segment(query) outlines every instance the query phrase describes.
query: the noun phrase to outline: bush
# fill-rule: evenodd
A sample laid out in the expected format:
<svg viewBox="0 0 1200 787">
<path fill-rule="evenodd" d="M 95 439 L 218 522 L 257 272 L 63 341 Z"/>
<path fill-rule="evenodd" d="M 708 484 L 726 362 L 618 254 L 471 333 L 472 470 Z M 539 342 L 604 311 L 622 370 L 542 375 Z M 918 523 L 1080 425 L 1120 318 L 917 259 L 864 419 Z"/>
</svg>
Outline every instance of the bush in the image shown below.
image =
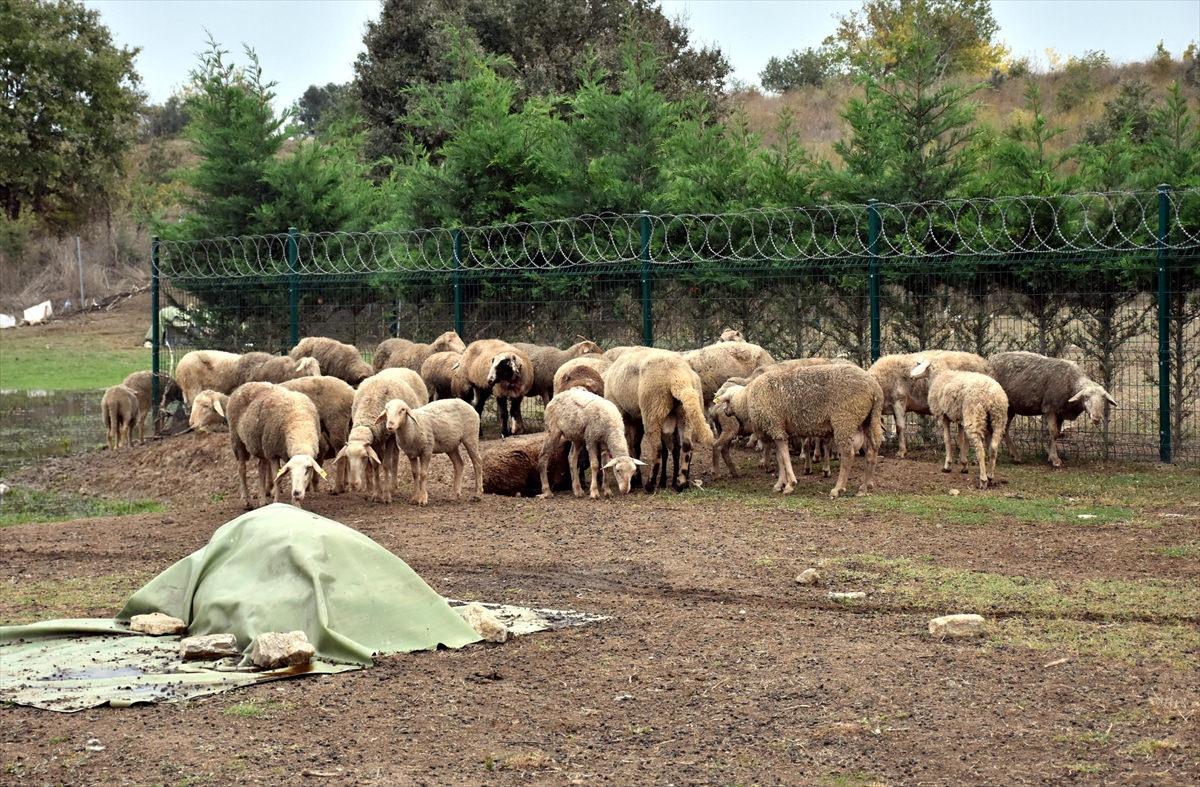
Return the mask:
<svg viewBox="0 0 1200 787">
<path fill-rule="evenodd" d="M 1158 77 L 1168 77 L 1172 69 L 1173 61 L 1170 52 L 1166 49 L 1162 40 L 1160 40 L 1157 45 L 1155 51 L 1150 59 L 1150 69 L 1153 74 Z"/>
<path fill-rule="evenodd" d="M 1059 111 L 1069 111 L 1081 105 L 1096 92 L 1096 72 L 1109 65 L 1109 57 L 1101 50 L 1090 50 L 1081 57 L 1071 57 L 1064 68 L 1056 100 Z"/>
<path fill-rule="evenodd" d="M 766 90 L 780 93 L 808 85 L 818 86 L 824 83 L 835 71 L 830 54 L 823 49 L 808 48 L 803 50 L 795 50 L 784 58 L 771 57 L 760 75 L 761 86 Z"/>
</svg>

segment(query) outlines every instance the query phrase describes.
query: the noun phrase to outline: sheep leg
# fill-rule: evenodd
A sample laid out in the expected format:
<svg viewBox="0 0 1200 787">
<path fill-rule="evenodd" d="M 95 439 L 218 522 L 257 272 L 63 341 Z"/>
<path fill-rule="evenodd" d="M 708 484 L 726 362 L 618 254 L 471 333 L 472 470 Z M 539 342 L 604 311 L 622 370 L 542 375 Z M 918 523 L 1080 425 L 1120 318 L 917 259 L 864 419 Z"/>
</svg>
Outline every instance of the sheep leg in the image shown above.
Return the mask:
<svg viewBox="0 0 1200 787">
<path fill-rule="evenodd" d="M 951 471 L 951 466 L 953 463 L 953 439 L 951 429 L 951 423 L 949 418 L 942 416 L 943 436 L 945 451 L 945 459 L 942 471 L 948 473 Z"/>
<path fill-rule="evenodd" d="M 461 488 L 465 465 L 458 447 L 456 446 L 446 453 L 453 466 L 453 492 L 456 500 L 461 500 Z"/>
<path fill-rule="evenodd" d="M 988 477 L 990 482 L 995 482 L 995 470 L 999 447 L 1002 441 L 1003 435 L 993 429 L 990 435 L 990 455 Z"/>
<path fill-rule="evenodd" d="M 731 457 L 731 448 L 738 435 L 737 431 L 733 429 L 723 429 L 720 435 L 714 443 L 712 465 L 714 478 L 720 476 L 720 465 L 718 457 L 724 462 L 732 478 L 738 478 L 736 466 Z"/>
<path fill-rule="evenodd" d="M 512 435 L 509 420 L 509 398 L 497 396 L 497 403 L 498 417 L 501 437 L 506 438 Z"/>
<path fill-rule="evenodd" d="M 584 449 L 584 445 L 582 441 L 571 441 L 570 453 L 568 462 L 572 484 L 572 492 L 575 497 L 583 497 L 584 494 L 580 480 L 580 460 Z"/>
<path fill-rule="evenodd" d="M 478 446 L 478 437 L 471 435 L 467 435 L 464 439 L 463 443 L 466 448 L 467 453 L 471 461 L 475 477 L 476 487 L 475 494 L 476 498 L 481 498 L 483 493 L 483 471 Z"/>
<path fill-rule="evenodd" d="M 1058 414 L 1053 412 L 1046 415 L 1046 419 L 1049 432 L 1049 460 L 1052 466 L 1057 467 L 1061 467 L 1062 463 L 1057 450 L 1057 442 L 1061 435 Z"/>
<path fill-rule="evenodd" d="M 860 496 L 864 495 L 870 490 L 874 488 L 874 478 L 879 456 L 878 446 L 869 437 L 865 442 L 865 457 L 866 465 L 865 478 L 857 494 Z"/>
<path fill-rule="evenodd" d="M 523 397 L 516 397 L 511 400 L 510 407 L 510 414 L 514 424 L 514 428 L 509 431 L 513 434 L 525 434 L 525 427 L 521 410 L 521 406 L 523 401 Z"/>
<path fill-rule="evenodd" d="M 239 485 L 244 505 L 245 510 L 251 510 L 253 506 L 250 501 L 247 478 L 247 460 L 239 457 L 238 462 Z"/>
<path fill-rule="evenodd" d="M 601 487 L 606 495 L 608 493 L 607 474 L 603 469 L 598 441 L 591 441 L 587 446 L 591 471 L 590 494 L 590 499 L 597 499 L 601 497 Z"/>
<path fill-rule="evenodd" d="M 690 484 L 690 471 L 694 448 L 692 443 L 690 429 L 681 434 L 677 433 L 677 439 L 680 441 L 677 449 L 681 458 L 680 464 L 681 468 L 679 473 L 677 473 L 677 481 L 678 485 L 676 491 L 682 491 L 688 488 Z"/>
<path fill-rule="evenodd" d="M 790 457 L 789 438 L 785 437 L 775 441 L 777 467 L 779 468 L 778 479 L 774 489 L 785 494 L 790 494 L 794 489 L 796 481 Z"/>
<path fill-rule="evenodd" d="M 852 437 L 846 437 L 835 435 L 834 439 L 836 443 L 839 462 L 839 472 L 836 483 L 830 493 L 830 498 L 836 498 L 846 489 L 855 454 Z"/>
<path fill-rule="evenodd" d="M 967 448 L 967 435 L 965 423 L 959 423 L 957 433 L 959 453 L 959 460 L 961 464 L 961 471 L 964 475 L 969 472 L 969 460 Z"/>
<path fill-rule="evenodd" d="M 905 415 L 906 411 L 904 401 L 895 401 L 893 404 L 894 425 L 898 440 L 898 445 L 897 458 L 903 459 L 906 455 Z"/>
<path fill-rule="evenodd" d="M 428 481 L 432 457 L 431 451 L 422 455 L 419 460 L 420 472 L 420 500 L 419 504 L 423 506 L 428 504 L 429 499 L 428 490 Z"/>
<path fill-rule="evenodd" d="M 474 407 L 480 418 L 479 437 L 483 437 L 483 421 L 482 417 L 484 408 L 490 395 L 490 389 L 475 388 L 475 398 Z"/>
<path fill-rule="evenodd" d="M 804 460 L 804 474 L 807 475 L 811 474 L 813 458 L 809 449 L 809 442 L 810 438 L 804 438 L 801 445 L 801 454 Z"/>
<path fill-rule="evenodd" d="M 1015 464 L 1019 464 L 1023 461 L 1018 451 L 1012 437 L 1011 424 L 1016 414 L 1010 413 L 1007 420 L 1004 431 L 1004 440 L 1012 462 Z"/>
<path fill-rule="evenodd" d="M 658 483 L 660 470 L 660 456 L 663 443 L 660 424 L 644 424 L 643 435 L 648 436 L 647 445 L 649 454 L 647 464 L 649 471 L 648 477 L 644 483 L 644 489 L 647 494 L 653 494 Z"/>
<path fill-rule="evenodd" d="M 823 461 L 823 477 L 827 478 L 831 477 L 831 457 L 832 451 L 829 439 L 824 438 L 820 438 Z"/>
<path fill-rule="evenodd" d="M 541 485 L 541 492 L 537 498 L 544 499 L 554 497 L 548 478 L 548 465 L 552 454 L 562 437 L 561 431 L 554 425 L 550 425 L 543 441 L 538 460 Z M 572 463 L 572 458 L 568 456 L 568 461 Z"/>
<path fill-rule="evenodd" d="M 979 488 L 984 489 L 988 488 L 987 457 L 985 445 L 980 435 L 974 429 L 967 436 L 973 449 L 976 453 L 979 469 Z M 960 428 L 960 434 L 966 429 Z M 966 453 L 964 449 L 963 453 L 964 457 Z"/>
</svg>

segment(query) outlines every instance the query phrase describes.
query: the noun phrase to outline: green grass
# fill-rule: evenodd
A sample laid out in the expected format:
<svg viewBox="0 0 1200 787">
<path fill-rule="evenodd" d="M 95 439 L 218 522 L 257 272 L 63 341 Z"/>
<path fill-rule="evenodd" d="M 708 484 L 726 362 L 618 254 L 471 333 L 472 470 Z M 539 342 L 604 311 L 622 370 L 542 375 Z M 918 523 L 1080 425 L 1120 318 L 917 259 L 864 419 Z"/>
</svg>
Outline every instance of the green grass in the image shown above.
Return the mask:
<svg viewBox="0 0 1200 787">
<path fill-rule="evenodd" d="M 1187 558 L 1196 558 L 1200 557 L 1200 543 L 1190 543 L 1192 544 L 1159 547 L 1157 551 L 1160 554 L 1167 557 L 1180 559 Z"/>
<path fill-rule="evenodd" d="M 134 571 L 50 580 L 8 582 L 0 583 L 0 616 L 6 624 L 17 624 L 52 618 L 77 617 L 93 612 L 106 611 L 110 614 L 115 614 L 127 598 L 153 575 L 149 572 Z"/>
<path fill-rule="evenodd" d="M 118 383 L 131 372 L 150 368 L 150 349 L 127 347 L 116 348 L 103 346 L 87 333 L 45 333 L 27 334 L 21 331 L 5 331 L 0 341 L 0 389 L 88 390 L 102 389 Z"/>
<path fill-rule="evenodd" d="M 254 700 L 245 701 L 228 707 L 222 712 L 226 715 L 236 716 L 244 718 L 257 718 L 268 714 L 269 712 L 277 703 Z"/>
<path fill-rule="evenodd" d="M 118 516 L 163 511 L 163 504 L 153 500 L 114 500 L 82 497 L 77 495 L 20 488 L 14 488 L 6 495 L 0 508 L 0 527 L 4 527 L 42 522 L 54 522 L 101 516 Z"/>
</svg>

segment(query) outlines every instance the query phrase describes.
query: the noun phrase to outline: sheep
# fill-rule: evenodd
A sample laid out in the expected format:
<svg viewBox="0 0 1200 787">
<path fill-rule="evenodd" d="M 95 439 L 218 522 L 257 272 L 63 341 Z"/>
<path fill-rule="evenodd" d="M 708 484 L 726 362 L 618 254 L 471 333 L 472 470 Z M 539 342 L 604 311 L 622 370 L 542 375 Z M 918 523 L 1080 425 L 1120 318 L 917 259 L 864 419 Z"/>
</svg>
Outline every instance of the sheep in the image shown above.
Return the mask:
<svg viewBox="0 0 1200 787">
<path fill-rule="evenodd" d="M 386 403 L 397 398 L 417 407 L 429 403 L 424 384 L 417 373 L 407 368 L 387 368 L 363 381 L 355 392 L 352 408 L 351 428 L 345 444 L 336 456 L 337 472 L 351 490 L 365 492 L 369 500 L 390 503 L 396 479 L 398 457 L 395 444 L 386 431 Z M 382 467 L 384 475 L 382 484 L 379 473 Z"/>
<path fill-rule="evenodd" d="M 555 347 L 526 343 L 514 343 L 514 347 L 523 352 L 529 357 L 533 368 L 533 380 L 530 390 L 530 394 L 539 396 L 545 406 L 554 394 L 554 377 L 559 368 L 569 360 L 588 355 L 600 356 L 603 351 L 595 342 L 584 339 L 564 350 Z"/>
<path fill-rule="evenodd" d="M 738 330 L 733 328 L 724 328 L 719 337 L 718 341 L 723 342 L 744 342 L 745 340 L 742 333 Z"/>
<path fill-rule="evenodd" d="M 324 461 L 335 458 L 347 441 L 349 435 L 355 391 L 347 382 L 331 376 L 311 376 L 298 378 L 281 383 L 281 387 L 304 394 L 312 400 L 319 414 L 321 435 L 318 459 Z M 346 490 L 345 464 L 336 466 L 332 494 L 338 494 Z"/>
<path fill-rule="evenodd" d="M 897 458 L 905 458 L 907 450 L 905 427 L 906 411 L 926 415 L 930 414 L 927 398 L 928 382 L 923 379 L 913 379 L 910 374 L 913 367 L 925 359 L 938 359 L 939 369 L 969 371 L 991 376 L 991 367 L 987 360 L 976 354 L 965 352 L 937 350 L 930 350 L 925 352 L 885 355 L 878 359 L 869 370 L 883 389 L 885 397 L 885 408 L 890 408 L 895 420 L 895 429 L 898 436 Z"/>
<path fill-rule="evenodd" d="M 259 459 L 260 492 L 265 503 L 269 489 L 273 489 L 273 500 L 279 501 L 279 481 L 284 474 L 290 474 L 292 504 L 301 507 L 314 474 L 327 477 L 318 460 L 320 445 L 320 421 L 316 406 L 308 396 L 273 384 L 261 383 L 267 387 L 253 398 L 236 420 L 230 419 L 231 428 L 249 456 Z"/>
<path fill-rule="evenodd" d="M 602 357 L 610 362 L 614 361 L 624 353 L 634 350 L 652 349 L 648 347 L 637 345 L 631 346 L 618 346 L 610 348 L 602 353 Z"/>
<path fill-rule="evenodd" d="M 910 372 L 913 379 L 929 379 L 927 401 L 931 414 L 942 421 L 945 449 L 943 472 L 949 472 L 953 462 L 952 423 L 958 423 L 958 445 L 963 474 L 968 472 L 967 441 L 974 448 L 979 465 L 979 489 L 986 489 L 995 478 L 996 456 L 1005 430 L 1009 409 L 1009 401 L 1000 383 L 992 377 L 975 372 L 942 368 L 943 356 L 922 358 Z"/>
<path fill-rule="evenodd" d="M 373 359 L 373 366 L 376 371 L 391 367 L 409 368 L 418 372 L 425 361 L 435 353 L 446 351 L 462 353 L 466 346 L 457 332 L 451 330 L 442 334 L 429 344 L 416 343 L 406 339 L 395 338 L 385 340 L 377 346 Z"/>
<path fill-rule="evenodd" d="M 305 337 L 289 352 L 289 356 L 295 360 L 310 356 L 317 359 L 322 374 L 339 378 L 355 387 L 374 372 L 371 366 L 363 361 L 359 352 L 353 345 L 343 343 L 327 337 Z"/>
<path fill-rule="evenodd" d="M 210 405 L 215 415 L 225 418 L 229 426 L 231 449 L 238 463 L 239 485 L 246 511 L 253 508 L 250 498 L 246 475 L 247 467 L 251 454 L 240 433 L 238 427 L 241 420 L 246 417 L 255 401 L 273 386 L 269 383 L 254 382 L 241 385 L 231 394 L 205 391 L 216 395 L 204 399 L 204 408 L 198 406 L 193 408 L 194 412 L 192 418 L 196 417 L 195 412 L 201 411 Z M 260 462 L 259 471 L 260 491 L 265 504 L 267 484 L 264 475 L 266 467 Z M 200 397 L 196 396 L 196 402 L 200 404 Z"/>
<path fill-rule="evenodd" d="M 230 396 L 220 392 L 205 389 L 194 397 L 189 417 L 189 428 L 199 432 L 213 431 L 226 424 L 226 413 Z"/>
<path fill-rule="evenodd" d="M 711 445 L 714 439 L 702 406 L 702 391 L 700 377 L 679 354 L 665 350 L 641 349 L 621 354 L 604 373 L 604 396 L 618 406 L 632 438 L 631 443 L 640 452 L 642 437 L 650 437 L 649 455 L 650 477 L 643 485 L 647 493 L 653 493 L 661 467 L 665 475 L 666 456 L 660 465 L 660 445 L 668 435 L 679 442 L 675 450 L 676 471 L 672 483 L 676 491 L 682 491 L 689 481 L 692 446 L 691 437 L 696 436 L 702 445 Z"/>
<path fill-rule="evenodd" d="M 539 433 L 483 442 L 481 448 L 485 494 L 533 497 L 540 493 L 541 488 L 539 463 L 544 435 Z M 549 465 L 549 476 L 552 490 L 569 489 L 568 452 L 566 444 L 558 444 L 551 451 Z"/>
<path fill-rule="evenodd" d="M 397 448 L 409 458 L 413 477 L 413 491 L 412 502 L 422 506 L 428 503 L 428 476 L 433 453 L 445 453 L 453 464 L 453 491 L 456 499 L 460 499 L 464 464 L 459 448 L 464 447 L 471 461 L 476 481 L 476 498 L 483 495 L 483 469 L 479 451 L 479 417 L 472 405 L 462 400 L 453 398 L 435 401 L 415 409 L 402 400 L 393 399 L 385 406 L 387 431 L 395 435 Z"/>
<path fill-rule="evenodd" d="M 105 426 L 108 448 L 112 450 L 120 447 L 123 435 L 126 447 L 131 446 L 133 428 L 141 419 L 137 393 L 130 387 L 122 384 L 113 386 L 105 390 L 101 401 L 102 418 Z"/>
<path fill-rule="evenodd" d="M 279 384 L 292 380 L 321 376 L 321 368 L 318 360 L 313 357 L 294 359 L 289 356 L 269 356 L 266 360 L 256 366 L 241 382 L 269 382 Z"/>
<path fill-rule="evenodd" d="M 239 384 L 238 367 L 240 356 L 235 353 L 213 350 L 197 350 L 186 353 L 180 360 L 176 368 L 175 377 L 181 391 L 184 404 L 190 406 L 195 396 L 203 390 L 213 390 L 230 395 Z"/>
<path fill-rule="evenodd" d="M 139 405 L 139 417 L 138 422 L 139 440 L 144 443 L 144 429 L 145 419 L 152 410 L 152 390 L 154 373 L 146 370 L 130 373 L 121 383 L 135 391 Z M 182 400 L 181 390 L 175 380 L 168 374 L 164 372 L 158 372 L 160 398 L 159 407 L 165 406 L 173 402 Z"/>
<path fill-rule="evenodd" d="M 774 364 L 775 360 L 767 351 L 757 345 L 741 341 L 726 341 L 712 344 L 702 348 L 682 353 L 683 359 L 689 363 L 699 376 L 701 381 L 705 406 L 711 405 L 717 389 L 731 377 L 745 377 L 757 368 Z"/>
<path fill-rule="evenodd" d="M 751 427 L 767 441 L 774 441 L 779 476 L 773 489 L 790 495 L 796 483 L 789 453 L 789 442 L 791 437 L 831 437 L 840 459 L 839 475 L 829 497 L 836 498 L 845 490 L 856 450 L 862 445 L 866 450 L 867 471 L 858 494 L 863 495 L 874 486 L 874 475 L 882 433 L 883 393 L 873 376 L 855 366 L 840 364 L 827 364 L 806 367 L 786 366 L 769 370 L 750 382 L 740 394 L 735 387 L 721 395 L 727 415 L 748 414 Z M 746 397 L 743 405 L 736 403 L 740 395 Z"/>
<path fill-rule="evenodd" d="M 496 397 L 501 436 L 505 437 L 525 431 L 520 411 L 521 400 L 528 393 L 533 383 L 533 367 L 528 355 L 503 340 L 487 339 L 473 342 L 464 351 L 461 367 L 475 397 L 475 408 L 480 417 L 487 400 L 492 394 Z M 510 422 L 510 402 L 515 429 Z"/>
<path fill-rule="evenodd" d="M 594 393 L 574 387 L 556 396 L 546 405 L 545 414 L 546 433 L 539 460 L 541 487 L 539 498 L 553 497 L 548 477 L 548 463 L 554 448 L 559 442 L 570 441 L 573 449 L 570 459 L 570 469 L 573 494 L 582 498 L 583 492 L 579 479 L 579 460 L 585 445 L 588 453 L 591 470 L 590 498 L 598 499 L 602 485 L 605 496 L 610 494 L 607 473 L 611 471 L 617 480 L 619 491 L 624 494 L 629 492 L 631 479 L 643 462 L 630 456 L 621 413 L 613 403 Z M 608 454 L 609 460 L 601 466 L 601 450 Z"/>
<path fill-rule="evenodd" d="M 1058 468 L 1063 463 L 1058 455 L 1056 442 L 1061 435 L 1063 422 L 1075 420 L 1085 410 L 1094 425 L 1100 425 L 1104 419 L 1106 405 L 1117 406 L 1117 402 L 1104 387 L 1090 379 L 1075 361 L 1052 358 L 1030 352 L 1016 351 L 992 355 L 989 359 L 994 375 L 1008 397 L 1009 408 L 1005 430 L 1006 445 L 1015 464 L 1022 461 L 1008 429 L 1015 415 L 1042 416 L 1049 430 L 1049 463 Z"/>
<path fill-rule="evenodd" d="M 443 351 L 431 354 L 421 365 L 419 372 L 425 384 L 430 400 L 455 398 L 470 400 L 471 391 L 461 366 L 462 352 Z"/>
<path fill-rule="evenodd" d="M 724 383 L 714 395 L 714 403 L 708 410 L 710 422 L 716 426 L 715 432 L 717 436 L 713 444 L 712 467 L 714 478 L 720 475 L 720 461 L 723 460 L 732 478 L 738 478 L 738 473 L 730 454 L 730 450 L 734 441 L 743 433 L 749 434 L 749 416 L 744 407 L 744 397 L 742 393 L 749 379 L 734 377 Z M 724 403 L 725 399 L 732 399 L 735 403 L 728 414 Z M 729 397 L 722 397 L 727 391 L 732 391 Z"/>
<path fill-rule="evenodd" d="M 598 395 L 603 395 L 604 386 L 602 373 L 611 365 L 612 361 L 604 356 L 584 355 L 565 362 L 555 373 L 553 381 L 553 395 L 572 388 L 582 388 Z"/>
</svg>

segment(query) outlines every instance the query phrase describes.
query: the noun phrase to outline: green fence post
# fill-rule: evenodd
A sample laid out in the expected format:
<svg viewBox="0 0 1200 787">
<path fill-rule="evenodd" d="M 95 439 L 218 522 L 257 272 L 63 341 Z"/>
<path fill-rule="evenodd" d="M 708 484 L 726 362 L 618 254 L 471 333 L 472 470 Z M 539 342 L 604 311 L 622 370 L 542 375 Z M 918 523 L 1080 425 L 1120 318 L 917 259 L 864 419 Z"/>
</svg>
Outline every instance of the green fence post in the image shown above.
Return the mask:
<svg viewBox="0 0 1200 787">
<path fill-rule="evenodd" d="M 881 354 L 880 304 L 878 242 L 881 227 L 880 218 L 877 206 L 878 201 L 871 198 L 868 202 L 868 242 L 869 264 L 869 298 L 870 320 L 870 355 L 872 364 L 878 360 Z"/>
<path fill-rule="evenodd" d="M 298 260 L 298 230 L 294 227 L 288 227 L 287 257 L 289 274 L 289 332 L 290 340 L 289 349 L 296 346 L 299 342 L 299 283 Z"/>
<path fill-rule="evenodd" d="M 152 236 L 151 276 L 150 288 L 151 302 L 151 369 L 152 373 L 151 386 L 152 432 L 157 435 L 158 427 L 161 395 L 159 378 L 160 368 L 160 281 L 159 258 L 159 236 Z"/>
<path fill-rule="evenodd" d="M 461 338 L 464 334 L 463 303 L 462 288 L 462 230 L 457 228 L 452 230 L 453 248 L 453 302 L 454 328 Z"/>
<path fill-rule="evenodd" d="M 1167 239 L 1169 230 L 1170 186 L 1161 183 L 1158 187 L 1158 199 L 1159 217 L 1157 239 L 1158 280 L 1159 398 L 1159 432 L 1160 442 L 1159 451 L 1161 463 L 1170 463 L 1172 459 L 1172 431 L 1171 426 L 1169 337 L 1170 325 L 1169 300 L 1169 256 L 1167 250 Z"/>
<path fill-rule="evenodd" d="M 652 276 L 650 250 L 651 230 L 650 219 L 647 211 L 641 211 L 639 220 L 640 226 L 640 250 L 642 319 L 643 346 L 653 347 L 652 284 Z"/>
</svg>

